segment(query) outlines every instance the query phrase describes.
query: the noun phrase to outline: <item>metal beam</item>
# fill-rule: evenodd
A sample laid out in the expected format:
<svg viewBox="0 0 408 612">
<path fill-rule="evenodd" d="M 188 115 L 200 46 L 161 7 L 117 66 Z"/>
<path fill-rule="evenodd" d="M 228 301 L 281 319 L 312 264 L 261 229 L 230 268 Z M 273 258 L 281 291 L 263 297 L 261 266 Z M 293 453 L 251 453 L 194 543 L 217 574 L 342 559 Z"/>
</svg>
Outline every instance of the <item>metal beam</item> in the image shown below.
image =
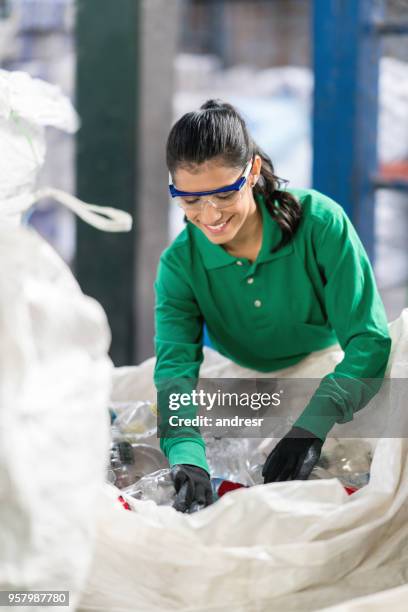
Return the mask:
<svg viewBox="0 0 408 612">
<path fill-rule="evenodd" d="M 159 257 L 162 251 L 168 244 L 169 234 L 168 227 L 169 213 L 168 172 L 165 159 L 165 145 L 172 121 L 172 107 L 174 87 L 174 59 L 177 47 L 179 15 L 179 2 L 172 0 L 142 0 L 140 12 L 141 33 L 140 91 L 139 107 L 140 111 L 138 134 L 139 155 L 137 188 L 139 193 L 138 214 L 139 222 L 135 232 L 136 243 L 135 256 L 135 273 L 137 281 L 134 287 L 134 317 L 136 329 L 136 337 L 134 351 L 134 361 L 138 363 L 154 354 L 153 340 L 154 332 L 154 297 L 153 286 Z"/>
<path fill-rule="evenodd" d="M 135 176 L 136 162 L 137 91 L 138 85 L 138 3 L 133 0 L 121 0 L 119 4 L 110 0 L 78 0 L 76 32 L 77 40 L 77 106 L 82 122 L 77 141 L 77 193 L 83 200 L 104 205 L 113 205 L 129 212 L 134 216 L 137 192 Z M 111 355 L 116 366 L 132 362 L 135 331 L 132 307 L 135 278 L 134 269 L 134 234 L 105 234 L 79 222 L 76 263 L 75 267 L 77 276 L 84 292 L 99 300 L 106 311 L 112 331 Z"/>
<path fill-rule="evenodd" d="M 379 74 L 380 38 L 374 34 L 373 22 L 381 20 L 383 13 L 383 2 L 369 0 L 314 0 L 313 21 L 313 59 L 315 78 L 313 124 L 313 187 L 332 197 L 342 205 L 354 223 L 371 259 L 374 259 L 374 185 L 371 179 L 377 170 L 378 78 Z"/>
</svg>

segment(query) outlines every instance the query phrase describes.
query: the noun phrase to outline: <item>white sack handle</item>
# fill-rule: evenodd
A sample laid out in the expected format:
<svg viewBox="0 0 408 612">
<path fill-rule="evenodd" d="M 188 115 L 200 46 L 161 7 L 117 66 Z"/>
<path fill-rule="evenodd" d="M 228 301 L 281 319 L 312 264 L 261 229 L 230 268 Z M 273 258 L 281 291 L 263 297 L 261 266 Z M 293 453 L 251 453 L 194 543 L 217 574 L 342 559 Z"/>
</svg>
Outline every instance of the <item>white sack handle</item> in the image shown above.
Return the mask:
<svg viewBox="0 0 408 612">
<path fill-rule="evenodd" d="M 44 198 L 52 198 L 65 206 L 71 210 L 84 221 L 95 228 L 108 232 L 126 232 L 131 230 L 132 226 L 132 218 L 129 213 L 114 208 L 85 203 L 74 196 L 58 189 L 47 187 L 37 191 L 32 194 L 32 203 Z"/>
</svg>

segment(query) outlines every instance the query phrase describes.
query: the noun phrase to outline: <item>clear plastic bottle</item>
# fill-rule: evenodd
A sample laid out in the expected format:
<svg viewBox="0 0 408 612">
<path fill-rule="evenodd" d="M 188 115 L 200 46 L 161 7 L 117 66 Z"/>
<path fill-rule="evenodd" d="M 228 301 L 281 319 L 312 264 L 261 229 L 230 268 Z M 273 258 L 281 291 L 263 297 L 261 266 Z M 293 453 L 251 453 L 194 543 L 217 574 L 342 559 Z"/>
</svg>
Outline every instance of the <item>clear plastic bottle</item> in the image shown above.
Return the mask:
<svg viewBox="0 0 408 612">
<path fill-rule="evenodd" d="M 328 441 L 329 443 L 324 449 L 318 464 L 314 471 L 315 475 L 319 477 L 317 474 L 319 469 L 321 473 L 326 472 L 329 476 L 324 476 L 338 478 L 344 486 L 354 488 L 360 488 L 368 484 L 370 475 L 370 468 L 372 460 L 372 450 L 370 444 L 364 440 L 356 439 L 337 439 Z"/>
</svg>

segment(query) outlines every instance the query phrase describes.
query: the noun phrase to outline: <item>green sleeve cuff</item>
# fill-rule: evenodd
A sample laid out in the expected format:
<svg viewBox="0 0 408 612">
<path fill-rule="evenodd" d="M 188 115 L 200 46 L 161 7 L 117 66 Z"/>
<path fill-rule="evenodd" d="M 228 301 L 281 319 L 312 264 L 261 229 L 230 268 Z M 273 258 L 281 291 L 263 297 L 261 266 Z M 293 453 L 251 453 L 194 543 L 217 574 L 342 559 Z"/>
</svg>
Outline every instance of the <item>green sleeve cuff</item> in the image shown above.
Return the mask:
<svg viewBox="0 0 408 612">
<path fill-rule="evenodd" d="M 336 417 L 332 416 L 320 416 L 308 414 L 306 410 L 296 421 L 293 426 L 299 427 L 305 429 L 309 431 L 319 438 L 324 442 L 330 430 L 332 429 L 336 422 Z"/>
<path fill-rule="evenodd" d="M 173 442 L 168 452 L 168 459 L 171 466 L 178 464 L 190 464 L 201 468 L 205 470 L 210 474 L 210 470 L 206 458 L 204 443 L 192 440 L 181 440 Z"/>
<path fill-rule="evenodd" d="M 323 378 L 318 388 L 303 412 L 293 425 L 306 429 L 324 441 L 330 431 L 336 423 L 342 424 L 352 420 L 355 412 L 364 407 L 377 392 L 381 386 L 383 379 L 379 378 L 366 379 L 358 378 L 335 371 Z"/>
</svg>

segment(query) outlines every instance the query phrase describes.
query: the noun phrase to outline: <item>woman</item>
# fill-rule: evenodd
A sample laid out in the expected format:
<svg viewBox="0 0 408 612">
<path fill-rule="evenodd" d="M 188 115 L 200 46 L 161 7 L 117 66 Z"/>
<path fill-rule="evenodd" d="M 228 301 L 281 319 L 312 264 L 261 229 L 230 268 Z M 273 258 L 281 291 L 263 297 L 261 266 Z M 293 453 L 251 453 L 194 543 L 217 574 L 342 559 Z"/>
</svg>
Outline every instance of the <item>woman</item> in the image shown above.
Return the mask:
<svg viewBox="0 0 408 612">
<path fill-rule="evenodd" d="M 202 359 L 203 321 L 206 325 L 214 348 L 234 362 L 259 372 L 271 372 L 294 365 L 312 352 L 340 343 L 345 355 L 333 372 L 324 378 L 294 426 L 271 452 L 263 468 L 265 482 L 307 478 L 318 459 L 323 442 L 333 425 L 351 420 L 355 411 L 363 407 L 379 389 L 386 368 L 391 346 L 384 309 L 378 293 L 370 263 L 355 230 L 341 207 L 329 198 L 313 190 L 281 189 L 270 159 L 253 141 L 241 116 L 231 105 L 210 99 L 198 112 L 187 113 L 172 127 L 167 144 L 167 162 L 171 178 L 170 191 L 185 212 L 187 226 L 161 256 L 155 287 L 156 294 L 155 383 L 158 391 L 162 433 L 161 446 L 170 462 L 177 495 L 175 507 L 185 512 L 210 504 L 212 496 L 204 442 L 194 428 L 182 428 L 176 436 L 169 433 L 169 393 L 197 380 Z"/>
</svg>

